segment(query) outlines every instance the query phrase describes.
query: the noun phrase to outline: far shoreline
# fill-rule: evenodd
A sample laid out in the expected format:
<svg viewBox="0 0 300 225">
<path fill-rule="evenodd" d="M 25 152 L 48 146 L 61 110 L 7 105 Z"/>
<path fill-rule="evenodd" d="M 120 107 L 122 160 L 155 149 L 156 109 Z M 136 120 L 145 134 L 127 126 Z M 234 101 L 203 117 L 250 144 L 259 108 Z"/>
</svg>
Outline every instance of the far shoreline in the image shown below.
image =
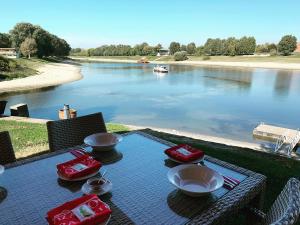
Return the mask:
<svg viewBox="0 0 300 225">
<path fill-rule="evenodd" d="M 300 70 L 300 63 L 291 63 L 285 62 L 287 63 L 279 62 L 270 62 L 266 61 L 262 62 L 252 62 L 224 61 L 209 61 L 211 60 L 204 61 L 194 60 L 196 61 L 188 60 L 186 61 L 149 61 L 150 64 L 162 64 L 185 65 L 197 66 L 210 67 L 219 67 L 217 68 L 223 67 L 230 68 L 249 69 L 249 68 L 253 69 L 258 68 L 263 69 L 296 70 Z M 73 60 L 84 62 L 105 62 L 128 63 L 137 63 L 137 60 L 129 59 L 100 58 L 94 57 L 77 57 L 71 56 L 69 57 Z"/>
</svg>

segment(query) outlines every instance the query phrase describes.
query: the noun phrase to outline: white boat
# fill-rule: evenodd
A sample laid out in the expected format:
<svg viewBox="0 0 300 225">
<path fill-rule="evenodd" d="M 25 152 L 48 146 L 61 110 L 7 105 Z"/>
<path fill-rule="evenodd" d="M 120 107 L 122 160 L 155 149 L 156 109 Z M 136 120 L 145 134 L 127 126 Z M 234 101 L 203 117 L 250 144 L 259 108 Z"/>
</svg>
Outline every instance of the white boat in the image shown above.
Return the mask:
<svg viewBox="0 0 300 225">
<path fill-rule="evenodd" d="M 168 70 L 166 66 L 156 66 L 153 68 L 153 72 L 164 73 L 168 73 Z"/>
</svg>

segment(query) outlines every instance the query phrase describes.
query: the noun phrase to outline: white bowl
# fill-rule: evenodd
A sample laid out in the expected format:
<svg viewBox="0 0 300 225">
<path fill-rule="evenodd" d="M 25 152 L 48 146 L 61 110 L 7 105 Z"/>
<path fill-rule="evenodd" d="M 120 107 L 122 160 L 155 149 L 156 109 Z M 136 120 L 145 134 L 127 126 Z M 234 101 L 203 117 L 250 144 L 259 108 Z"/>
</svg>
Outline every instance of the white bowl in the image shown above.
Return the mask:
<svg viewBox="0 0 300 225">
<path fill-rule="evenodd" d="M 97 133 L 89 136 L 84 139 L 84 143 L 92 147 L 94 150 L 99 151 L 107 151 L 111 150 L 122 140 L 122 136 L 117 134 L 111 133 Z"/>
<path fill-rule="evenodd" d="M 185 164 L 174 167 L 168 171 L 168 177 L 169 181 L 184 193 L 190 196 L 194 197 L 199 196 L 206 195 L 222 187 L 224 183 L 223 177 L 217 172 L 207 167 L 193 164 Z"/>
</svg>

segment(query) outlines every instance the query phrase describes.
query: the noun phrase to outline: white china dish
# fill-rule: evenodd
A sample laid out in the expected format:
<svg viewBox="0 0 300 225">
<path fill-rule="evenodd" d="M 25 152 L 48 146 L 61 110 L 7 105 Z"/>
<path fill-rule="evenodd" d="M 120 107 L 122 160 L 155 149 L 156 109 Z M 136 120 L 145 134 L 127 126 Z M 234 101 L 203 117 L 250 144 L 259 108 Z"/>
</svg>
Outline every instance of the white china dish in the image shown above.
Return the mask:
<svg viewBox="0 0 300 225">
<path fill-rule="evenodd" d="M 222 187 L 224 183 L 223 177 L 217 172 L 205 166 L 201 166 L 193 164 L 184 164 L 171 168 L 168 173 L 168 177 L 169 181 L 184 193 L 190 196 L 194 197 L 206 195 Z"/>
<path fill-rule="evenodd" d="M 84 143 L 90 146 L 96 151 L 109 151 L 113 149 L 122 139 L 122 136 L 117 134 L 111 133 L 97 133 L 88 136 L 84 139 Z"/>
<path fill-rule="evenodd" d="M 97 188 L 96 188 L 89 184 L 89 182 L 84 183 L 81 189 L 81 191 L 85 194 L 90 194 L 103 195 L 109 192 L 112 188 L 112 184 L 109 180 L 102 178 L 101 179 L 105 180 L 105 183 L 104 183 Z M 92 177 L 91 179 L 93 179 Z M 96 177 L 95 179 L 97 179 Z"/>
</svg>

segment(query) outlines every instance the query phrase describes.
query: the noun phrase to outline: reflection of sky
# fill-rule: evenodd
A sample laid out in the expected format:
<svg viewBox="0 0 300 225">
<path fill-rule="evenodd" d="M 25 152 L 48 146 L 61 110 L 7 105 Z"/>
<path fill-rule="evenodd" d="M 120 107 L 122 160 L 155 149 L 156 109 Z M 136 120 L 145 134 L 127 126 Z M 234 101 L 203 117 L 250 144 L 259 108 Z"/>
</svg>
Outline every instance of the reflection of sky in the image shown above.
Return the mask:
<svg viewBox="0 0 300 225">
<path fill-rule="evenodd" d="M 87 63 L 81 68 L 85 79 L 46 90 L 2 97 L 8 99 L 10 105 L 21 102 L 25 102 L 29 105 L 31 116 L 55 119 L 57 118 L 57 111 L 65 102 L 78 110 L 80 115 L 99 111 L 103 111 L 106 121 L 118 122 L 139 125 L 161 127 L 220 136 L 243 140 L 251 140 L 252 129 L 261 121 L 294 128 L 300 127 L 299 117 L 300 113 L 299 101 L 300 89 L 300 72 L 259 69 L 247 70 L 195 67 L 197 66 L 169 65 L 170 73 L 160 76 L 152 72 L 153 65 L 110 63 Z"/>
</svg>

